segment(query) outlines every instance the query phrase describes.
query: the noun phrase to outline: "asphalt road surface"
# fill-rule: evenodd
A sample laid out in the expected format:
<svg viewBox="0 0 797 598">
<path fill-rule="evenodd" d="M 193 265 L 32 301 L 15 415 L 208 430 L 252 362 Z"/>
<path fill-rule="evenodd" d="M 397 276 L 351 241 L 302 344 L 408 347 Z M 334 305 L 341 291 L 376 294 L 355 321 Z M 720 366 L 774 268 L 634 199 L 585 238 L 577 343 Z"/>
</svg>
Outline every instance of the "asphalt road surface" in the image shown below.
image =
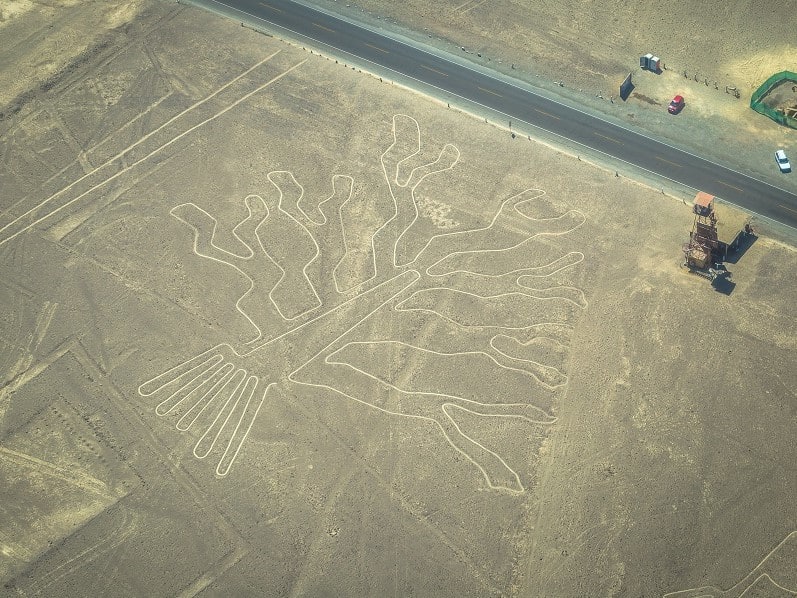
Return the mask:
<svg viewBox="0 0 797 598">
<path fill-rule="evenodd" d="M 580 111 L 530 91 L 526 86 L 521 87 L 395 39 L 384 33 L 372 30 L 290 0 L 205 0 L 204 5 L 220 4 L 297 35 L 416 80 L 440 90 L 505 114 L 510 121 L 525 123 L 583 145 L 692 188 L 706 192 L 760 215 L 797 229 L 797 195 Z"/>
</svg>

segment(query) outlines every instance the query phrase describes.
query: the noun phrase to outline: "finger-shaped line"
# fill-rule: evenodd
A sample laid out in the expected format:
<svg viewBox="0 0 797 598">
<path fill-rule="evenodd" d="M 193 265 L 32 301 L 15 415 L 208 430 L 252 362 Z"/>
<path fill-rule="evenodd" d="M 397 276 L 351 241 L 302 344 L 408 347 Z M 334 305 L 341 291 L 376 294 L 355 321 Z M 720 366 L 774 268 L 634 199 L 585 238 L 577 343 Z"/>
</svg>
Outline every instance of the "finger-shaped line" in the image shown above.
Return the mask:
<svg viewBox="0 0 797 598">
<path fill-rule="evenodd" d="M 181 431 L 187 431 L 222 392 L 226 386 L 233 384 L 235 366 L 228 361 L 216 374 L 223 372 L 223 375 L 216 375 L 217 380 L 215 384 L 197 400 L 194 403 L 183 415 L 176 424 L 176 428 Z M 243 380 L 245 374 L 241 375 L 238 385 Z"/>
<path fill-rule="evenodd" d="M 440 234 L 432 236 L 417 255 L 416 259 L 425 253 L 433 243 L 438 245 L 443 242 L 460 243 L 466 246 L 473 246 L 474 239 L 484 237 L 483 233 L 497 229 L 497 225 L 502 217 L 506 218 L 507 213 L 512 209 L 527 220 L 533 220 L 516 209 L 518 205 L 532 201 L 545 195 L 545 191 L 538 189 L 527 189 L 504 200 L 488 225 L 471 229 Z M 427 268 L 427 274 L 431 275 L 431 270 L 438 264 L 452 255 L 470 252 L 466 250 L 460 250 L 452 249 Z M 495 239 L 502 245 L 495 249 L 501 251 L 514 248 L 537 235 L 529 233 L 525 239 L 513 245 L 506 246 L 501 238 Z M 487 251 L 490 249 L 479 249 L 478 251 Z"/>
<path fill-rule="evenodd" d="M 200 372 L 194 377 L 178 388 L 168 397 L 156 406 L 155 412 L 159 416 L 164 416 L 170 413 L 197 391 L 207 384 L 207 382 L 213 378 L 218 370 L 219 364 L 223 359 L 220 355 L 207 360 L 208 367 Z"/>
<path fill-rule="evenodd" d="M 218 345 L 186 361 L 180 363 L 146 382 L 142 383 L 138 389 L 139 394 L 146 397 L 158 392 L 167 386 L 176 382 L 183 378 L 193 375 L 196 370 L 206 367 L 207 363 L 215 359 L 218 361 L 224 359 L 219 349 Z"/>
<path fill-rule="evenodd" d="M 320 214 L 320 219 L 313 219 L 302 210 L 305 215 L 310 221 L 319 226 L 325 225 L 331 220 L 332 216 L 327 217 L 327 211 L 331 209 L 333 214 L 338 214 L 340 209 L 351 199 L 354 191 L 354 180 L 352 176 L 338 174 L 332 177 L 332 184 L 333 190 L 331 195 L 316 206 L 315 211 Z M 346 181 L 345 185 L 341 185 L 341 181 Z"/>
<path fill-rule="evenodd" d="M 227 424 L 242 396 L 251 396 L 258 382 L 257 376 L 250 376 L 243 385 L 239 385 L 231 392 L 224 405 L 219 411 L 211 424 L 197 442 L 194 448 L 193 453 L 197 458 L 202 459 L 206 458 L 211 452 Z"/>
<path fill-rule="evenodd" d="M 209 368 L 204 374 L 196 378 L 192 384 L 185 386 L 160 403 L 156 408 L 156 414 L 160 416 L 166 415 L 176 410 L 185 403 L 192 404 L 202 401 L 204 396 L 214 388 L 219 380 L 224 378 L 232 368 L 231 364 L 225 364 L 220 367 Z"/>
<path fill-rule="evenodd" d="M 244 202 L 248 212 L 247 216 L 232 229 L 232 234 L 248 251 L 245 255 L 241 256 L 244 259 L 250 259 L 255 256 L 253 248 L 256 247 L 256 231 L 260 224 L 269 216 L 269 211 L 262 198 L 257 195 L 253 194 L 245 197 Z M 212 236 L 210 244 L 214 244 Z"/>
<path fill-rule="evenodd" d="M 222 477 L 228 474 L 246 439 L 265 400 L 268 390 L 276 383 L 272 383 L 267 386 L 262 395 L 258 398 L 255 394 L 256 388 L 253 388 L 251 393 L 248 397 L 229 440 L 226 448 L 217 466 L 216 471 L 217 475 Z M 240 437 L 236 446 L 236 438 Z"/>
<path fill-rule="evenodd" d="M 584 254 L 580 252 L 570 252 L 563 256 L 546 265 L 537 267 L 527 268 L 518 271 L 518 283 L 520 284 L 520 279 L 524 277 L 539 277 L 539 278 L 551 276 L 576 265 L 584 261 Z"/>
<path fill-rule="evenodd" d="M 242 276 L 249 281 L 249 288 L 240 296 L 235 305 L 238 312 L 247 319 L 257 332 L 254 341 L 259 340 L 262 336 L 262 331 L 255 321 L 250 317 L 242 307 L 244 300 L 254 291 L 255 283 L 251 276 L 240 267 L 243 263 L 252 258 L 239 256 L 216 246 L 213 241 L 217 222 L 214 217 L 194 204 L 188 204 L 176 205 L 170 212 L 174 217 L 191 227 L 194 232 L 193 252 L 203 258 L 218 262 L 234 269 Z M 201 221 L 198 226 L 195 220 L 198 215 L 206 222 L 213 222 L 212 232 L 208 234 L 206 227 L 202 227 Z M 254 232 L 267 219 L 263 218 L 254 227 Z M 248 244 L 236 235 L 239 240 L 251 251 Z M 255 196 L 251 196 L 246 199 L 256 201 Z M 246 207 L 251 210 L 249 200 Z M 271 259 L 266 253 L 265 258 Z M 273 264 L 278 268 L 278 264 Z M 248 224 L 245 228 L 249 228 Z"/>
</svg>

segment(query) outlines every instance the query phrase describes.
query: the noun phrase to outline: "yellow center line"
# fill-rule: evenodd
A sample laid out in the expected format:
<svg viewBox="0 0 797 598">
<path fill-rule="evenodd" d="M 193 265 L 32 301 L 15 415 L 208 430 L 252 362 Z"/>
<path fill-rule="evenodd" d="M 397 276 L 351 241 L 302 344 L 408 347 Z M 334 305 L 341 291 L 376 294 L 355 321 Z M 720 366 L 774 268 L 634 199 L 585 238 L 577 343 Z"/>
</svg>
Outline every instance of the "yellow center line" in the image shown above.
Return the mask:
<svg viewBox="0 0 797 598">
<path fill-rule="evenodd" d="M 797 213 L 797 209 L 794 209 L 790 207 L 786 206 L 782 204 L 778 204 L 778 207 L 782 208 L 791 212 Z"/>
<path fill-rule="evenodd" d="M 445 73 L 434 68 L 421 64 L 420 66 L 423 68 L 441 75 L 446 77 L 449 76 Z"/>
<path fill-rule="evenodd" d="M 389 53 L 389 51 L 380 47 L 374 45 L 369 43 L 365 42 L 365 45 L 374 49 L 381 52 L 385 53 Z"/>
<path fill-rule="evenodd" d="M 537 112 L 557 120 L 560 120 L 560 117 L 554 115 L 545 111 L 535 108 L 534 110 Z"/>
<path fill-rule="evenodd" d="M 312 22 L 312 25 L 318 28 L 325 30 L 329 32 L 335 32 L 334 30 L 314 22 Z"/>
<path fill-rule="evenodd" d="M 736 190 L 740 192 L 744 192 L 744 190 L 740 188 L 724 182 L 720 180 L 717 180 L 717 182 L 725 186 Z"/>
<path fill-rule="evenodd" d="M 260 2 L 259 4 L 270 9 L 282 13 L 280 12 L 284 12 L 282 10 L 273 6 L 269 4 L 264 2 Z"/>
<path fill-rule="evenodd" d="M 682 167 L 682 165 L 671 161 L 656 155 L 656 159 L 667 163 L 676 167 Z"/>
<path fill-rule="evenodd" d="M 601 134 L 602 133 L 593 132 L 594 134 L 610 141 L 618 144 L 622 144 L 622 142 L 618 140 L 608 136 Z"/>
<path fill-rule="evenodd" d="M 504 97 L 502 95 L 498 93 L 493 91 L 479 86 L 478 89 L 482 91 L 500 97 Z"/>
</svg>

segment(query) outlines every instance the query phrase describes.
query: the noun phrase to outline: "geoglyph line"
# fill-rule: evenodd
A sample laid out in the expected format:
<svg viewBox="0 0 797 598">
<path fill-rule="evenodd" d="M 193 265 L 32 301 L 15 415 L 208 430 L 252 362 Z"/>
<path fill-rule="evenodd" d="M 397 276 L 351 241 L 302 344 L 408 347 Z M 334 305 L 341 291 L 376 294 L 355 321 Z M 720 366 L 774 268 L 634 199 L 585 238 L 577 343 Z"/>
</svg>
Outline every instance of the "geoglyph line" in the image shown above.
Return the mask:
<svg viewBox="0 0 797 598">
<path fill-rule="evenodd" d="M 118 128 L 113 132 L 85 151 L 87 157 L 96 151 L 131 126 L 147 115 L 165 101 L 174 95 L 174 91 L 170 90 L 150 105 L 144 110 Z M 183 114 L 193 108 L 191 106 L 180 114 Z M 134 146 L 130 146 L 123 151 L 128 151 Z M 202 101 L 206 101 L 211 98 L 209 96 Z M 168 121 L 162 126 L 165 126 L 170 122 Z M 177 117 L 170 119 L 173 121 Z M 143 142 L 143 138 L 138 143 Z M 216 92 L 217 94 L 221 89 Z"/>
<path fill-rule="evenodd" d="M 536 294 L 529 292 L 536 289 L 529 289 L 526 291 L 515 291 L 489 295 L 482 295 L 477 293 L 456 289 L 449 287 L 427 287 L 412 293 L 414 294 L 402 301 L 402 304 L 410 300 L 417 295 L 440 290 L 481 299 L 497 299 L 505 297 L 523 296 L 543 301 L 563 300 L 579 308 L 585 308 L 584 302 L 574 300 L 566 296 L 548 296 L 543 292 Z M 571 289 L 581 291 L 575 287 L 553 287 L 552 290 L 563 289 Z M 409 311 L 417 308 L 405 308 L 400 305 L 396 307 L 400 311 Z M 443 316 L 438 310 L 425 309 L 425 310 Z"/>
<path fill-rule="evenodd" d="M 403 202 L 412 207 L 414 213 L 411 220 L 398 234 L 393 244 L 392 261 L 393 266 L 399 266 L 396 262 L 397 248 L 402 235 L 418 220 L 418 211 L 414 197 L 415 189 L 423 180 L 429 176 L 452 169 L 459 160 L 460 152 L 453 144 L 446 144 L 435 161 L 414 167 L 403 183 L 398 180 L 400 168 L 402 164 L 420 153 L 421 149 L 420 136 L 420 127 L 414 118 L 401 114 L 395 114 L 392 120 L 392 127 L 393 143 L 380 155 L 380 161 L 393 205 L 393 213 L 371 236 L 372 275 L 344 291 L 348 291 L 360 288 L 376 278 L 379 274 L 377 255 L 376 239 L 382 232 L 387 230 L 400 216 L 401 212 L 393 183 L 399 188 L 409 192 L 412 201 Z M 399 143 L 396 128 L 396 123 L 399 118 L 409 119 L 414 125 L 417 139 L 415 145 L 417 149 L 397 162 L 392 168 L 393 174 L 388 173 L 389 168 L 384 159 Z M 427 169 L 441 161 L 443 153 L 450 146 L 456 153 L 456 159 L 448 166 L 427 172 L 416 181 L 412 187 L 407 188 L 416 172 Z M 334 270 L 335 274 L 348 254 L 348 244 L 346 244 L 346 252 Z M 336 279 L 336 288 L 340 291 L 340 287 Z M 401 265 L 408 266 L 412 262 Z"/>
<path fill-rule="evenodd" d="M 105 483 L 75 468 L 64 467 L 15 450 L 0 446 L 0 456 L 25 467 L 37 469 L 41 473 L 62 480 L 85 491 L 90 492 L 99 496 L 107 501 L 115 500 L 113 493 Z"/>
<path fill-rule="evenodd" d="M 282 270 L 283 275 L 274 287 L 269 293 L 269 297 L 272 302 L 282 317 L 287 321 L 294 320 L 308 312 L 316 309 L 322 306 L 322 302 L 307 273 L 307 269 L 320 255 L 320 248 L 315 238 L 306 226 L 288 212 L 283 207 L 284 192 L 277 182 L 272 178 L 274 174 L 284 172 L 290 175 L 291 179 L 295 182 L 293 174 L 286 171 L 272 171 L 267 178 L 275 187 L 279 191 L 279 196 L 277 204 L 277 209 L 300 227 L 312 241 L 315 251 L 313 257 L 306 263 L 302 269 L 302 273 L 308 285 L 312 291 L 316 301 L 315 307 L 308 309 L 293 317 L 286 316 L 280 308 L 278 302 L 274 300 L 273 295 L 274 291 L 285 278 L 286 272 L 268 253 L 263 244 L 260 236 L 257 237 L 261 248 L 266 255 Z M 303 196 L 303 188 L 297 183 L 301 191 Z M 296 204 L 298 209 L 301 196 Z M 295 243 L 296 239 L 291 240 Z"/>
<path fill-rule="evenodd" d="M 430 239 L 418 255 L 423 253 L 434 240 L 445 237 L 452 237 L 487 230 L 494 228 L 505 207 L 511 202 L 513 210 L 529 222 L 557 222 L 571 215 L 576 215 L 580 216 L 580 222 L 571 228 L 556 232 L 542 232 L 533 234 L 513 245 L 507 247 L 487 249 L 478 249 L 459 251 L 454 252 L 438 260 L 426 269 L 426 274 L 430 276 L 438 276 L 430 271 L 451 256 L 473 255 L 478 254 L 485 255 L 514 250 L 540 236 L 557 236 L 569 234 L 584 224 L 586 218 L 583 213 L 577 210 L 571 210 L 559 217 L 547 219 L 534 219 L 522 213 L 517 207 L 521 204 L 530 202 L 545 195 L 544 191 L 536 189 L 528 189 L 518 194 L 506 199 L 488 226 L 481 229 L 440 234 Z M 577 255 L 582 258 L 575 263 L 566 265 L 562 269 L 573 266 L 583 260 L 583 254 L 579 252 L 571 252 L 566 256 Z M 518 200 L 522 195 L 533 191 L 540 191 L 538 195 L 522 200 Z M 461 270 L 450 270 L 442 274 L 450 274 L 463 271 Z"/>
<path fill-rule="evenodd" d="M 784 553 L 787 570 L 782 572 L 785 576 L 793 578 L 793 574 L 797 569 L 797 529 L 788 535 L 769 552 L 756 567 L 736 584 L 726 591 L 713 586 L 703 586 L 664 594 L 664 598 L 672 597 L 689 598 L 712 597 L 721 598 L 741 598 L 751 591 L 759 580 L 766 579 L 782 591 L 792 595 L 797 595 L 797 587 L 790 588 L 783 585 L 774 579 L 779 577 L 774 571 L 768 570 L 767 565 L 771 558 L 776 564 L 775 569 L 779 561 L 773 558 L 776 554 L 780 558 L 780 553 Z"/>
<path fill-rule="evenodd" d="M 497 403 L 485 403 L 463 397 L 440 392 L 409 391 L 396 387 L 387 381 L 379 378 L 345 361 L 336 361 L 334 356 L 350 347 L 385 344 L 406 347 L 419 352 L 442 357 L 468 356 L 477 355 L 484 356 L 500 368 L 518 373 L 524 376 L 534 377 L 534 375 L 523 369 L 505 365 L 496 360 L 492 355 L 483 351 L 467 351 L 443 352 L 429 349 L 401 341 L 391 340 L 375 340 L 371 341 L 350 341 L 327 356 L 324 362 L 334 365 L 346 365 L 352 369 L 379 381 L 400 392 L 441 397 L 453 401 L 458 401 L 475 405 L 493 405 Z M 529 403 L 499 403 L 505 406 L 520 406 L 533 409 L 543 414 L 547 418 L 552 417 L 543 410 Z M 533 423 L 549 423 L 545 421 L 539 421 L 523 416 L 522 417 Z M 519 361 L 526 361 L 521 359 L 515 359 Z"/>
<path fill-rule="evenodd" d="M 203 99 L 196 102 L 167 121 L 152 131 L 146 134 L 134 143 L 130 145 L 92 170 L 44 200 L 39 204 L 0 229 L 0 234 L 17 220 L 22 219 L 95 173 L 116 160 L 122 157 L 127 153 L 172 123 L 194 110 L 220 93 L 278 54 L 282 50 L 278 50 L 248 69 L 225 84 Z"/>
<path fill-rule="evenodd" d="M 32 585 L 25 589 L 39 595 L 47 588 L 76 571 L 83 568 L 125 542 L 128 537 L 135 531 L 138 517 L 135 513 L 122 509 L 124 518 L 118 526 L 96 543 L 80 552 L 54 569 L 45 573 L 34 580 Z"/>
<path fill-rule="evenodd" d="M 508 491 L 514 493 L 523 493 L 525 489 L 516 471 L 509 466 L 503 458 L 464 432 L 447 410 L 447 408 L 456 408 L 476 416 L 511 417 L 525 420 L 531 423 L 549 425 L 556 422 L 556 417 L 548 416 L 548 420 L 536 420 L 520 414 L 488 413 L 498 407 L 504 408 L 511 407 L 525 409 L 530 407 L 542 413 L 545 411 L 527 403 L 499 404 L 484 403 L 442 393 L 416 392 L 408 392 L 383 379 L 377 377 L 346 362 L 332 359 L 333 353 L 325 359 L 326 363 L 345 367 L 375 381 L 404 396 L 413 395 L 441 399 L 440 411 L 445 418 L 403 412 L 379 406 L 354 396 L 338 388 L 325 384 L 294 380 L 300 384 L 328 390 L 334 392 L 354 401 L 387 414 L 432 422 L 436 424 L 450 445 L 480 470 L 487 484 L 491 489 Z M 447 427 L 453 427 L 458 435 L 468 443 L 491 456 L 505 468 L 515 482 L 513 486 L 493 483 L 492 477 L 477 459 L 459 443 L 455 441 Z M 469 404 L 471 408 L 465 407 L 462 403 Z"/>
<path fill-rule="evenodd" d="M 277 372 L 259 395 L 260 377 L 250 374 L 248 369 L 239 368 L 232 377 L 228 373 L 240 359 L 263 353 L 265 349 L 272 349 L 272 353 L 281 353 L 286 342 L 291 343 L 297 332 L 322 318 L 327 318 L 356 302 L 361 296 L 337 306 L 329 312 L 242 353 L 225 344 L 212 348 L 173 367 L 139 386 L 138 393 L 144 397 L 165 392 L 170 394 L 156 408 L 156 415 L 166 416 L 188 402 L 190 406 L 177 423 L 178 430 L 188 430 L 212 404 L 223 402 L 216 415 L 194 446 L 194 456 L 202 460 L 209 456 L 223 434 L 230 435 L 216 470 L 218 477 L 227 476 L 253 426 L 269 391 L 277 385 L 278 378 L 287 374 L 285 370 Z M 381 298 L 360 318 L 346 326 L 331 341 L 324 339 L 322 347 L 298 362 L 298 366 L 287 375 L 288 379 L 390 301 L 418 280 L 418 274 L 411 271 L 394 277 L 362 295 L 368 296 L 382 289 L 387 289 L 387 298 Z M 182 422 L 196 410 L 196 414 L 186 423 Z M 391 283 L 399 284 L 398 291 L 392 287 Z M 233 414 L 240 412 L 236 422 Z"/>
<path fill-rule="evenodd" d="M 518 342 L 523 346 L 530 344 L 532 340 L 524 343 L 512 336 L 499 334 L 491 337 L 489 341 L 489 346 L 495 353 L 512 362 L 521 361 L 528 363 L 546 373 L 550 379 L 559 380 L 558 384 L 552 384 L 541 378 L 536 374 L 531 374 L 539 383 L 550 390 L 554 390 L 566 385 L 568 378 L 565 373 L 553 366 L 548 366 L 533 360 L 520 358 L 508 354 L 495 346 L 496 339 L 500 337 L 514 340 Z M 550 340 L 562 346 L 557 340 L 546 337 Z M 537 325 L 532 325 L 531 328 Z"/>
<path fill-rule="evenodd" d="M 249 289 L 236 301 L 236 310 L 245 317 L 257 332 L 256 336 L 249 343 L 258 342 L 263 336 L 263 330 L 247 313 L 240 304 L 249 297 L 255 287 L 255 280 L 233 261 L 247 261 L 256 256 L 251 244 L 256 241 L 262 253 L 280 273 L 280 278 L 270 290 L 268 296 L 274 308 L 283 320 L 290 321 L 298 319 L 322 306 L 322 302 L 307 271 L 321 255 L 321 250 L 313 234 L 303 222 L 287 210 L 283 204 L 284 192 L 275 175 L 288 175 L 299 190 L 299 196 L 296 206 L 302 218 L 316 226 L 322 226 L 328 223 L 322 207 L 336 196 L 335 187 L 337 179 L 347 179 L 353 184 L 353 178 L 339 175 L 333 177 L 333 194 L 318 204 L 317 209 L 321 215 L 321 221 L 316 220 L 308 215 L 300 205 L 305 191 L 289 171 L 272 171 L 266 176 L 279 193 L 276 207 L 270 208 L 260 195 L 248 195 L 245 202 L 249 214 L 232 231 L 233 235 L 246 250 L 244 255 L 226 250 L 216 243 L 217 219 L 200 207 L 190 202 L 175 206 L 170 213 L 176 218 L 194 229 L 194 254 L 233 267 L 238 273 L 249 281 Z M 286 271 L 264 246 L 263 241 L 258 232 L 275 210 L 300 228 L 313 243 L 314 255 L 303 267 L 302 274 L 315 299 L 315 305 L 293 316 L 287 316 L 274 296 L 274 291 L 286 277 Z M 206 221 L 212 223 L 210 235 L 203 235 L 200 227 L 189 221 L 184 214 L 189 210 L 202 214 Z M 350 183 L 348 197 L 338 209 L 338 213 L 351 198 L 353 185 Z M 255 202 L 261 206 L 263 214 L 258 215 L 252 206 Z M 207 240 L 212 252 L 199 247 Z M 249 231 L 244 237 L 240 232 L 243 228 Z M 338 294 L 343 292 L 336 288 Z M 342 240 L 345 245 L 345 237 Z"/>
<path fill-rule="evenodd" d="M 51 217 L 60 212 L 89 194 L 121 176 L 166 148 L 197 129 L 211 122 L 285 76 L 306 62 L 305 59 L 287 69 L 208 118 L 182 132 L 150 152 L 143 157 L 125 166 L 117 172 L 46 214 L 35 219 L 31 222 L 9 235 L 4 235 L 0 240 L 0 246 L 18 236 L 44 220 Z M 164 127 L 213 97 L 278 53 L 278 51 L 249 69 L 205 98 L 174 117 L 101 165 L 41 202 L 4 226 L 0 230 L 0 236 L 9 228 L 19 223 L 76 185 L 117 159 L 121 158 L 132 149 L 159 131 Z"/>
<path fill-rule="evenodd" d="M 194 232 L 193 250 L 196 255 L 232 267 L 243 277 L 249 281 L 250 286 L 239 298 L 234 305 L 236 309 L 250 324 L 258 332 L 252 342 L 259 340 L 262 336 L 262 330 L 240 305 L 254 290 L 254 280 L 236 264 L 234 260 L 244 261 L 252 259 L 255 255 L 248 243 L 238 234 L 238 230 L 254 218 L 251 202 L 245 202 L 249 215 L 231 231 L 235 237 L 247 250 L 246 254 L 240 255 L 224 249 L 215 243 L 216 232 L 218 223 L 217 219 L 201 208 L 192 203 L 180 204 L 170 210 L 171 215 L 193 228 Z M 203 242 L 203 238 L 200 234 L 200 229 L 180 214 L 184 212 L 183 208 L 190 208 L 202 214 L 213 223 L 209 240 L 209 245 L 217 255 L 228 256 L 228 259 L 223 259 L 198 246 Z M 273 265 L 278 268 L 277 264 Z"/>
<path fill-rule="evenodd" d="M 504 200 L 486 227 L 433 235 L 409 261 L 399 260 L 400 244 L 420 218 L 415 195 L 418 185 L 428 177 L 454 169 L 461 152 L 452 144 L 445 144 L 435 160 L 410 168 L 405 166 L 421 152 L 420 127 L 414 118 L 396 113 L 392 121 L 393 142 L 379 158 L 394 213 L 370 235 L 371 273 L 342 290 L 339 269 L 355 255 L 348 242 L 344 209 L 353 196 L 354 178 L 334 174 L 332 195 L 312 208 L 312 215 L 304 210 L 304 189 L 290 171 L 271 171 L 267 177 L 280 193 L 278 199 L 267 205 L 260 196 L 247 196 L 248 216 L 233 229 L 233 235 L 247 250 L 236 254 L 215 244 L 217 219 L 193 204 L 180 204 L 171 209 L 174 216 L 194 228 L 194 254 L 229 265 L 250 282 L 248 290 L 236 301 L 236 309 L 256 328 L 258 335 L 239 351 L 224 343 L 182 362 L 139 386 L 141 396 L 164 395 L 156 407 L 158 416 L 178 415 L 177 430 L 186 431 L 216 414 L 194 446 L 194 456 L 206 459 L 217 445 L 224 449 L 215 472 L 221 477 L 228 474 L 268 395 L 287 383 L 328 391 L 388 414 L 434 423 L 451 446 L 479 469 L 490 489 L 524 492 L 520 476 L 502 457 L 466 433 L 455 419 L 457 414 L 479 417 L 520 419 L 535 425 L 551 425 L 557 419 L 531 403 L 483 402 L 436 389 L 432 391 L 410 391 L 340 358 L 343 349 L 388 343 L 427 356 L 430 361 L 460 356 L 484 356 L 503 371 L 530 377 L 550 391 L 565 386 L 568 377 L 557 368 L 500 350 L 494 343 L 501 336 L 527 347 L 536 337 L 524 343 L 523 338 L 533 331 L 568 327 L 560 322 L 538 322 L 517 326 L 505 324 L 472 326 L 495 331 L 482 350 L 445 352 L 395 340 L 344 342 L 344 338 L 384 307 L 395 312 L 426 311 L 465 328 L 437 309 L 407 307 L 407 303 L 422 293 L 446 292 L 485 301 L 525 298 L 544 303 L 557 300 L 580 310 L 587 306 L 582 290 L 567 286 L 533 289 L 522 281 L 550 277 L 584 261 L 583 253 L 571 252 L 545 265 L 518 268 L 497 274 L 442 267 L 445 260 L 507 255 L 538 237 L 566 235 L 585 223 L 584 214 L 573 209 L 556 218 L 536 219 L 523 212 L 520 207 L 545 195 L 543 190 L 529 189 Z M 287 273 L 257 233 L 276 215 L 312 241 L 312 255 L 302 259 L 301 280 L 311 288 L 318 304 L 291 318 L 281 309 L 272 293 Z M 267 340 L 241 301 L 252 296 L 258 281 L 243 268 L 258 252 L 262 253 L 262 265 L 271 264 L 282 273 L 267 294 L 282 321 L 297 324 Z M 327 284 L 347 300 L 325 307 L 307 271 L 324 252 L 314 233 L 319 226 L 338 225 L 342 255 L 328 274 Z M 367 384 L 380 396 L 389 393 L 384 406 L 345 388 L 333 380 L 314 382 L 299 373 L 320 357 L 319 369 L 347 368 L 349 384 Z M 468 283 L 482 283 L 511 289 L 490 293 L 475 293 L 457 288 L 456 276 L 465 276 Z M 337 196 L 337 222 L 328 221 L 323 205 Z M 345 180 L 350 193 L 339 194 L 335 183 Z M 425 278 L 439 284 L 411 289 Z M 287 201 L 285 184 L 293 187 L 290 206 Z M 395 396 L 406 398 L 406 408 L 395 401 Z M 548 338 L 560 348 L 565 347 L 558 339 Z M 311 311 L 318 312 L 309 319 L 301 318 Z M 509 318 L 523 315 L 510 309 Z M 284 246 L 273 249 L 286 256 Z M 503 229 L 512 231 L 507 241 Z M 295 244 L 295 237 L 283 241 Z"/>
<path fill-rule="evenodd" d="M 196 442 L 193 449 L 194 457 L 205 460 L 217 444 L 225 443 L 221 436 L 228 437 L 215 472 L 222 478 L 228 474 L 246 439 L 272 385 L 268 385 L 261 395 L 256 394 L 259 380 L 257 376 L 248 376 L 245 370 L 239 369 L 233 373 L 234 364 L 225 360 L 225 356 L 211 349 L 140 386 L 139 393 L 143 396 L 149 396 L 168 386 L 176 386 L 173 392 L 155 408 L 155 413 L 161 417 L 167 416 L 186 403 L 191 403 L 176 423 L 176 428 L 184 432 L 189 430 L 205 412 L 218 403 L 222 404 L 216 411 L 216 415 Z M 186 369 L 174 377 L 169 377 L 176 369 Z"/>
<path fill-rule="evenodd" d="M 475 6 L 485 0 L 467 0 L 461 4 L 453 9 L 456 12 L 465 12 L 469 10 Z M 471 5 L 471 7 L 467 9 L 464 8 L 469 5 Z"/>
<path fill-rule="evenodd" d="M 457 409 L 478 417 L 509 418 L 521 419 L 533 424 L 548 425 L 554 424 L 558 420 L 540 408 L 528 403 L 486 403 L 443 392 L 408 390 L 399 387 L 387 380 L 355 366 L 348 362 L 336 359 L 336 355 L 351 346 L 381 344 L 387 344 L 403 346 L 426 354 L 450 357 L 455 356 L 480 355 L 487 357 L 500 368 L 527 376 L 537 378 L 527 371 L 519 368 L 510 367 L 497 361 L 494 357 L 482 351 L 457 352 L 445 353 L 428 349 L 399 341 L 382 340 L 378 341 L 352 341 L 325 357 L 326 364 L 343 366 L 384 386 L 406 397 L 413 396 L 432 399 L 439 409 L 438 416 L 430 415 L 410 414 L 372 404 L 331 385 L 294 380 L 299 383 L 329 390 L 390 415 L 419 419 L 434 422 L 442 432 L 448 443 L 480 470 L 488 486 L 492 489 L 519 493 L 525 490 L 518 474 L 501 456 L 486 447 L 463 431 L 450 412 L 451 409 Z M 447 427 L 453 427 L 457 435 L 481 451 L 490 455 L 504 467 L 514 481 L 514 486 L 509 486 L 495 483 L 488 472 L 476 458 L 459 443 L 455 441 Z M 540 419 L 530 417 L 521 413 L 506 413 L 502 411 L 514 409 L 519 410 L 534 410 L 540 414 Z M 439 419 L 442 415 L 446 420 Z"/>
<path fill-rule="evenodd" d="M 481 299 L 493 299 L 511 296 L 522 296 L 545 302 L 563 300 L 581 309 L 585 307 L 583 304 L 576 302 L 569 298 L 560 296 L 542 297 L 525 292 L 516 292 L 504 293 L 492 296 L 488 295 L 484 296 L 474 293 L 446 287 L 428 287 L 423 289 L 416 291 L 396 305 L 395 310 L 400 311 L 416 311 L 434 314 L 462 328 L 498 329 L 502 330 L 515 331 L 527 330 L 532 324 L 513 326 L 502 324 L 465 324 L 450 317 L 437 310 L 427 307 L 407 307 L 403 305 L 413 300 L 416 296 L 433 291 L 446 291 L 456 295 Z M 557 325 L 563 324 L 555 321 L 548 322 L 540 322 L 536 324 Z"/>
<path fill-rule="evenodd" d="M 495 279 L 507 277 L 513 274 L 517 275 L 515 281 L 518 286 L 526 286 L 519 282 L 523 278 L 544 278 L 552 276 L 575 266 L 584 261 L 584 254 L 580 252 L 569 252 L 569 253 L 545 265 L 539 266 L 517 268 L 513 270 L 493 274 L 460 269 L 450 270 L 435 274 L 428 272 L 431 268 L 442 260 L 440 260 L 428 268 L 427 275 L 431 277 L 446 277 L 455 274 L 466 274 L 471 276 L 489 279 Z M 507 248 L 501 251 L 510 251 L 514 248 Z M 472 252 L 476 254 L 480 252 Z"/>
</svg>

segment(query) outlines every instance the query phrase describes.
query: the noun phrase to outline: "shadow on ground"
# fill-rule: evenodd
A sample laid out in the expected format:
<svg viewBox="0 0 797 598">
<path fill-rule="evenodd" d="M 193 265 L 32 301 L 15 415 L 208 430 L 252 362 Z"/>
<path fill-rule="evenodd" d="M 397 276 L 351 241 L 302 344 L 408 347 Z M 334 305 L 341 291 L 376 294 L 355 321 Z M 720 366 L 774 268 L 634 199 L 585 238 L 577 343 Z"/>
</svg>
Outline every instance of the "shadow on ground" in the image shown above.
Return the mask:
<svg viewBox="0 0 797 598">
<path fill-rule="evenodd" d="M 729 277 L 725 276 L 719 276 L 712 281 L 712 286 L 716 291 L 726 295 L 730 295 L 733 291 L 736 285 Z"/>
<path fill-rule="evenodd" d="M 729 251 L 725 260 L 728 263 L 736 264 L 741 259 L 748 249 L 750 249 L 756 241 L 758 237 L 752 233 L 747 234 L 742 234 L 740 238 L 737 246 L 733 251 Z"/>
</svg>

